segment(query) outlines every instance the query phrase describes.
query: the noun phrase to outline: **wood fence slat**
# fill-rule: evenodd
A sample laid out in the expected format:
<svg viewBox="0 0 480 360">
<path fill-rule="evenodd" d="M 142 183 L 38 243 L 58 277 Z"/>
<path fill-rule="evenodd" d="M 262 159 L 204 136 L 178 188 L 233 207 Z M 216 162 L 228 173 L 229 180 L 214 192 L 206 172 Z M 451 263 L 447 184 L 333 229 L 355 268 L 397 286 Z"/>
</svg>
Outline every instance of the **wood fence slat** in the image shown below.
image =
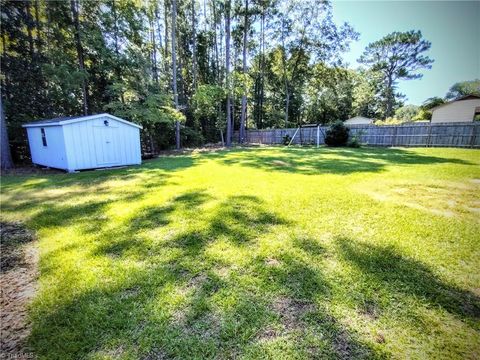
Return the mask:
<svg viewBox="0 0 480 360">
<path fill-rule="evenodd" d="M 383 126 L 367 125 L 353 125 L 349 126 L 351 135 L 360 134 L 359 139 L 362 144 L 373 146 L 415 146 L 434 147 L 439 146 L 480 148 L 480 122 L 475 123 L 446 123 L 430 124 L 430 123 Z M 288 135 L 292 138 L 297 128 L 289 128 L 287 129 L 272 129 L 258 130 L 252 129 L 246 131 L 246 138 L 248 143 L 274 144 L 282 144 L 285 136 Z M 305 127 L 300 130 L 292 143 L 294 144 L 315 145 L 317 140 L 317 127 Z M 320 132 L 319 143 L 324 144 L 324 135 L 328 128 L 327 126 L 320 126 Z M 234 134 L 234 139 L 238 139 L 238 131 Z"/>
</svg>

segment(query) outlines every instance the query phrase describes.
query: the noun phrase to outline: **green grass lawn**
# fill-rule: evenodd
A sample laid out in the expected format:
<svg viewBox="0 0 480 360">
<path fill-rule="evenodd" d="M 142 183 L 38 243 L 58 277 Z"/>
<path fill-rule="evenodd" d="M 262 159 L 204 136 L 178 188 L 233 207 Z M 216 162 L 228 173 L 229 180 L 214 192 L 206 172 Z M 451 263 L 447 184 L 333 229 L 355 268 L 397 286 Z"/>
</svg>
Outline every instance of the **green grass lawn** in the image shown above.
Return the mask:
<svg viewBox="0 0 480 360">
<path fill-rule="evenodd" d="M 226 151 L 159 158 L 133 168 L 65 174 L 2 177 L 2 217 L 4 221 L 21 220 L 37 232 L 40 255 L 39 289 L 30 309 L 33 327 L 28 346 L 42 359 L 177 359 L 234 358 L 238 359 L 345 358 L 411 358 L 478 359 L 480 351 L 480 151 L 471 149 L 289 148 L 274 147 Z"/>
</svg>

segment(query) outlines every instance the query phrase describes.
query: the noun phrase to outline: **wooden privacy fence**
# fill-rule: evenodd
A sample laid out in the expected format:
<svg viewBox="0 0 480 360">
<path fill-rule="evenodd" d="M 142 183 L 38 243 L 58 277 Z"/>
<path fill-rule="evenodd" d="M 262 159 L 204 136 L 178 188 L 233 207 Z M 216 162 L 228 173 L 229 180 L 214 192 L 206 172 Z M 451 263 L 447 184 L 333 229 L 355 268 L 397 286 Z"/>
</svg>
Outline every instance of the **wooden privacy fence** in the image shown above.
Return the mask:
<svg viewBox="0 0 480 360">
<path fill-rule="evenodd" d="M 350 129 L 350 136 L 356 136 L 362 144 L 373 146 L 407 146 L 430 147 L 461 147 L 480 148 L 480 122 L 470 122 L 468 123 L 435 123 L 437 124 L 425 123 L 382 126 L 368 125 L 347 125 Z M 318 140 L 319 145 L 324 144 L 324 136 L 328 126 L 310 127 L 304 127 L 299 132 L 297 128 L 258 130 L 247 130 L 246 135 L 246 143 L 271 144 L 283 144 L 286 136 L 294 137 L 292 144 L 316 145 Z M 238 131 L 234 135 L 234 140 L 238 142 Z"/>
</svg>

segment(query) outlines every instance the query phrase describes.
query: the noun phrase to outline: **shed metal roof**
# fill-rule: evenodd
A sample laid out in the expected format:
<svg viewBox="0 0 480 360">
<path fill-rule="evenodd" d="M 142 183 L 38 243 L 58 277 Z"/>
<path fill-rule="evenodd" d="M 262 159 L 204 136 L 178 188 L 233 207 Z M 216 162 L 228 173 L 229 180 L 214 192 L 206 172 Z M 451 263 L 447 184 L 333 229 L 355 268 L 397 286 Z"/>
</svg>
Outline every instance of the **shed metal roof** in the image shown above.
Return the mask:
<svg viewBox="0 0 480 360">
<path fill-rule="evenodd" d="M 126 124 L 142 129 L 142 126 L 134 123 L 106 113 L 91 115 L 85 116 L 65 117 L 61 117 L 50 119 L 41 120 L 21 125 L 25 128 L 32 127 L 39 127 L 63 125 L 78 122 L 89 120 L 93 120 L 98 118 L 107 117 Z"/>
</svg>

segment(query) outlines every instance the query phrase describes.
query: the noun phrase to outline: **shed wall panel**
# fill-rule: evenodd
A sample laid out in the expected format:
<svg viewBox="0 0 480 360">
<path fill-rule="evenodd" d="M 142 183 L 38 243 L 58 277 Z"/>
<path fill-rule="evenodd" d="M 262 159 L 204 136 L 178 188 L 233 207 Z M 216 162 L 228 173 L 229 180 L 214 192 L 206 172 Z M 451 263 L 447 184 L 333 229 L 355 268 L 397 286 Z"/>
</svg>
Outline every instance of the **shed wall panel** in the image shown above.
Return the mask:
<svg viewBox="0 0 480 360">
<path fill-rule="evenodd" d="M 106 117 L 102 118 L 93 119 L 64 125 L 66 146 L 69 170 L 77 170 L 94 168 L 137 164 L 141 164 L 140 138 L 139 129 L 124 123 Z M 106 119 L 108 122 L 108 127 L 103 123 Z"/>
<path fill-rule="evenodd" d="M 42 127 L 27 128 L 27 133 L 32 160 L 32 162 L 35 164 L 61 169 L 68 169 L 67 158 L 64 140 L 64 135 L 62 126 L 49 126 L 44 128 L 47 145 L 43 146 L 41 131 Z"/>
</svg>

